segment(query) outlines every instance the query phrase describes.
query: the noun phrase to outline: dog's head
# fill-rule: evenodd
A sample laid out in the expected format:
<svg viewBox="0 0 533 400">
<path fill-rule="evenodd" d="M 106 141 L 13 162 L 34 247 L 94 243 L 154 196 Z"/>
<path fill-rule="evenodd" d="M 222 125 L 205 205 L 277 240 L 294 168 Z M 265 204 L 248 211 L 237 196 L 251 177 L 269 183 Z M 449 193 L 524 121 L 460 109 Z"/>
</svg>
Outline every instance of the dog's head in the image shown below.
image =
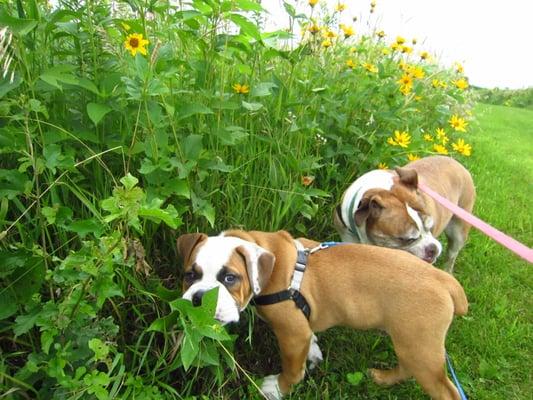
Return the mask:
<svg viewBox="0 0 533 400">
<path fill-rule="evenodd" d="M 405 250 L 428 262 L 433 263 L 441 253 L 443 245 L 432 235 L 433 219 L 426 210 L 424 199 L 420 195 L 417 190 L 418 178 L 416 171 L 406 168 L 397 168 L 398 180 L 390 190 L 378 189 L 371 189 L 365 192 L 353 217 L 357 226 L 365 231 L 370 243 L 380 246 Z"/>
<path fill-rule="evenodd" d="M 178 251 L 183 261 L 184 271 L 183 288 L 184 292 L 183 298 L 190 300 L 195 307 L 200 305 L 203 294 L 207 291 L 216 287 L 219 287 L 215 318 L 224 324 L 238 321 L 240 312 L 244 309 L 254 295 L 259 294 L 268 282 L 272 272 L 275 260 L 274 255 L 254 243 L 235 237 L 227 237 L 223 236 L 209 237 L 201 232 L 181 235 L 177 240 Z"/>
</svg>

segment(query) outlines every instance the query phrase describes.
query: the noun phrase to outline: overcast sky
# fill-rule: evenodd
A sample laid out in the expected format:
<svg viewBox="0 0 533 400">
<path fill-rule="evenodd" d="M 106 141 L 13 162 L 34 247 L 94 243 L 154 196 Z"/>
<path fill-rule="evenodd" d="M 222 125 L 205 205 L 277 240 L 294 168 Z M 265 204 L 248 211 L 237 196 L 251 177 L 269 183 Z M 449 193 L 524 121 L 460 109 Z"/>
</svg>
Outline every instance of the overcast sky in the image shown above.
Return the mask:
<svg viewBox="0 0 533 400">
<path fill-rule="evenodd" d="M 342 22 L 350 24 L 353 16 L 357 16 L 358 20 L 353 25 L 358 33 L 368 32 L 376 27 L 385 31 L 388 41 L 392 41 L 398 34 L 408 39 L 418 38 L 418 50 L 426 50 L 432 53 L 445 65 L 451 65 L 456 61 L 462 63 L 471 84 L 484 87 L 517 88 L 533 87 L 533 0 L 376 0 L 376 12 L 369 14 L 370 0 L 343 0 L 348 9 L 342 13 Z M 288 18 L 283 8 L 283 0 L 262 0 L 262 4 L 272 15 L 270 27 L 287 28 Z M 309 12 L 308 0 L 298 0 L 298 10 Z M 337 0 L 319 0 L 328 4 L 331 9 L 337 4 Z M 291 4 L 295 4 L 296 0 L 287 0 Z"/>
</svg>

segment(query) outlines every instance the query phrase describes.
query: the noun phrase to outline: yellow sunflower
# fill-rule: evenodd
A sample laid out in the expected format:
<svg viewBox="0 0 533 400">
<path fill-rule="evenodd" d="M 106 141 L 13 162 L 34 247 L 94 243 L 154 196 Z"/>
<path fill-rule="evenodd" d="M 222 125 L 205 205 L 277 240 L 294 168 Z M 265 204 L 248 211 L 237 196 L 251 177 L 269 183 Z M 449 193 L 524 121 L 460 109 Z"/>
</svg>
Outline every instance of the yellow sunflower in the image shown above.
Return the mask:
<svg viewBox="0 0 533 400">
<path fill-rule="evenodd" d="M 406 149 L 411 142 L 411 137 L 409 133 L 405 131 L 401 132 L 403 131 L 396 130 L 394 133 L 394 138 L 390 136 L 387 140 L 387 143 L 393 146 L 399 146 Z"/>
<path fill-rule="evenodd" d="M 470 156 L 471 154 L 472 146 L 464 142 L 464 139 L 458 139 L 457 143 L 452 143 L 452 146 L 454 150 L 461 154 L 465 156 Z"/>
<path fill-rule="evenodd" d="M 143 38 L 143 34 L 135 33 L 128 35 L 124 43 L 126 49 L 130 52 L 133 57 L 139 52 L 143 55 L 147 55 L 147 50 L 145 46 L 149 44 L 148 40 Z"/>
<path fill-rule="evenodd" d="M 444 145 L 438 144 L 434 144 L 433 149 L 435 151 L 439 154 L 447 155 L 448 153 L 448 151 Z"/>
<path fill-rule="evenodd" d="M 232 87 L 235 93 L 240 94 L 245 94 L 249 93 L 249 86 L 245 84 L 244 85 L 238 84 L 240 83 L 236 83 L 232 85 Z"/>
<path fill-rule="evenodd" d="M 457 131 L 466 132 L 466 128 L 468 124 L 469 123 L 462 118 L 461 118 L 456 115 L 452 115 L 452 116 L 449 121 L 450 125 Z"/>
</svg>

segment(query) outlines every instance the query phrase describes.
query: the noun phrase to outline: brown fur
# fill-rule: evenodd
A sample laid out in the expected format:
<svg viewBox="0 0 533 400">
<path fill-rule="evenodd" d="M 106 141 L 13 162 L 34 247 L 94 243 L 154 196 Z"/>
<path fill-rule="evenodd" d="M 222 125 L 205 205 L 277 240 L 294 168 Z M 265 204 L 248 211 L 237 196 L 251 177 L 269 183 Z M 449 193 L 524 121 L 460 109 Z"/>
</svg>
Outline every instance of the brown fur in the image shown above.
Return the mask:
<svg viewBox="0 0 533 400">
<path fill-rule="evenodd" d="M 406 235 L 404 233 L 416 228 L 416 224 L 409 216 L 404 205 L 407 204 L 421 215 L 433 217 L 432 235 L 436 238 L 444 232 L 448 239 L 448 245 L 446 253 L 445 270 L 452 272 L 456 256 L 466 241 L 470 227 L 469 225 L 438 204 L 430 197 L 417 189 L 418 182 L 423 183 L 455 204 L 471 213 L 476 197 L 475 189 L 471 175 L 462 165 L 450 157 L 438 156 L 431 156 L 412 162 L 401 168 L 397 168 L 392 190 L 372 189 L 366 191 L 362 198 L 358 209 L 354 215 L 355 222 L 359 226 L 366 221 L 366 232 L 370 243 L 395 248 L 402 248 L 402 242 L 397 240 Z M 343 223 L 334 212 L 334 221 L 338 230 L 342 229 Z"/>
<path fill-rule="evenodd" d="M 312 310 L 309 321 L 291 300 L 267 306 L 258 307 L 258 312 L 271 326 L 278 340 L 281 353 L 282 369 L 278 382 L 283 395 L 304 377 L 306 360 L 313 332 L 320 332 L 334 326 L 347 326 L 358 329 L 382 329 L 390 335 L 399 361 L 399 366 L 391 370 L 370 370 L 375 382 L 382 385 L 391 385 L 413 376 L 428 394 L 435 399 L 460 399 L 457 391 L 446 375 L 444 342 L 446 334 L 454 315 L 465 315 L 469 306 L 461 285 L 450 275 L 403 251 L 358 244 L 342 244 L 310 255 L 301 290 Z M 270 233 L 253 231 L 249 232 L 235 230 L 225 232 L 225 236 L 235 236 L 257 244 L 274 255 L 276 260 L 271 277 L 261 294 L 273 293 L 287 288 L 294 270 L 296 252 L 292 237 L 285 231 Z M 231 292 L 241 305 L 250 294 L 249 285 L 240 291 Z M 231 267 L 237 269 L 242 275 L 246 275 L 246 268 L 241 260 L 232 257 L 230 261 Z M 299 239 L 305 247 L 314 247 L 319 243 L 306 239 Z M 191 254 L 196 250 L 190 249 Z"/>
</svg>

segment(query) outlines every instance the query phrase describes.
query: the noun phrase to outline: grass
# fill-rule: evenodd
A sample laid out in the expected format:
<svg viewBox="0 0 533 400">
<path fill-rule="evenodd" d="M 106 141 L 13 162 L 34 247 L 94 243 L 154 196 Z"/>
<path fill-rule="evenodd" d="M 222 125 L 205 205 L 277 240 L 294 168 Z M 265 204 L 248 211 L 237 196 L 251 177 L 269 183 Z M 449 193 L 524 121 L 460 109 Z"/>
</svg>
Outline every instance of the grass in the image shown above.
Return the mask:
<svg viewBox="0 0 533 400">
<path fill-rule="evenodd" d="M 455 275 L 465 288 L 470 302 L 470 309 L 467 316 L 455 319 L 448 336 L 447 349 L 453 360 L 460 380 L 470 399 L 524 399 L 533 397 L 531 371 L 533 348 L 532 335 L 533 307 L 532 294 L 533 278 L 530 265 L 479 232 L 472 229 L 467 245 L 460 254 L 455 269 Z M 533 196 L 533 160 L 528 152 L 533 148 L 533 111 L 481 104 L 477 106 L 478 124 L 466 135 L 473 144 L 474 154 L 465 163 L 473 175 L 477 189 L 476 215 L 531 247 L 531 217 L 533 210 L 530 200 Z M 357 332 L 347 329 L 333 329 L 318 336 L 325 358 L 324 364 L 308 374 L 305 381 L 297 386 L 290 399 L 348 399 L 357 398 L 384 399 L 422 399 L 427 397 L 413 380 L 389 389 L 377 387 L 366 374 L 358 385 L 350 385 L 346 375 L 358 371 L 363 372 L 374 365 L 389 366 L 396 364 L 389 338 L 374 332 Z M 255 329 L 258 336 L 253 342 L 254 350 L 245 350 L 241 356 L 259 358 L 255 363 L 245 362 L 254 375 L 278 372 L 279 364 L 272 355 L 273 338 L 264 334 L 265 325 L 257 321 Z"/>
</svg>

